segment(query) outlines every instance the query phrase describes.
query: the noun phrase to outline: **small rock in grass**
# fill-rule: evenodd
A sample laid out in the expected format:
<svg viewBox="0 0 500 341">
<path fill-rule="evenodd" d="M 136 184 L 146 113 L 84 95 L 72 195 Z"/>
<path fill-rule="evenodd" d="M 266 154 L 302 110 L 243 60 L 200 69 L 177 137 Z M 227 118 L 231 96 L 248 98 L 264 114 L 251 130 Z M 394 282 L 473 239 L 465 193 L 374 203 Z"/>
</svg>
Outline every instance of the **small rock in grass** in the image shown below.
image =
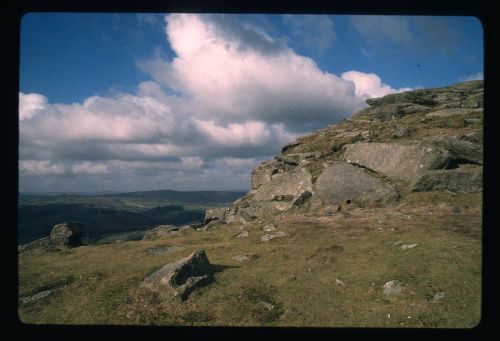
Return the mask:
<svg viewBox="0 0 500 341">
<path fill-rule="evenodd" d="M 269 241 L 273 239 L 287 236 L 288 234 L 282 231 L 278 231 L 278 232 L 271 234 L 267 234 L 261 237 L 261 241 Z"/>
<path fill-rule="evenodd" d="M 274 231 L 276 229 L 274 224 L 272 223 L 270 223 L 268 224 L 263 227 L 263 231 L 267 232 Z"/>
<path fill-rule="evenodd" d="M 386 282 L 383 287 L 383 291 L 385 295 L 398 294 L 401 292 L 402 288 L 402 282 L 401 282 L 398 280 L 391 280 L 393 281 Z"/>
<path fill-rule="evenodd" d="M 417 246 L 419 244 L 405 244 L 401 246 L 401 249 L 404 250 L 413 248 Z"/>
<path fill-rule="evenodd" d="M 346 285 L 344 283 L 344 282 L 339 279 L 336 279 L 336 284 L 342 286 Z"/>
<path fill-rule="evenodd" d="M 435 294 L 434 295 L 432 299 L 431 298 L 431 303 L 436 303 L 442 299 L 443 297 L 444 299 L 444 292 L 439 292 Z"/>
<path fill-rule="evenodd" d="M 236 236 L 235 238 L 242 238 L 249 237 L 249 232 L 245 230 L 243 231 Z"/>
<path fill-rule="evenodd" d="M 247 261 L 250 259 L 247 256 L 243 255 L 238 255 L 232 258 L 232 259 L 239 262 Z"/>
<path fill-rule="evenodd" d="M 272 304 L 264 301 L 259 302 L 269 311 L 270 311 L 275 307 Z"/>
</svg>

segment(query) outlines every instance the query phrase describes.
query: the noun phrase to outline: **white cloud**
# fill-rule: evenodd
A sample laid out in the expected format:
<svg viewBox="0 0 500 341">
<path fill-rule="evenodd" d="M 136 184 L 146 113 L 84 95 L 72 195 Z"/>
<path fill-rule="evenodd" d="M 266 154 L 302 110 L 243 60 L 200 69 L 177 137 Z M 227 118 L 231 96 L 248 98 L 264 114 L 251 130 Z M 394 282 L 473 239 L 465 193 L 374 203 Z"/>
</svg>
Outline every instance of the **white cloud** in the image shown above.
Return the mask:
<svg viewBox="0 0 500 341">
<path fill-rule="evenodd" d="M 400 92 L 414 90 L 407 87 L 398 89 L 394 89 L 388 85 L 383 83 L 382 82 L 379 76 L 373 73 L 363 73 L 355 70 L 341 73 L 341 77 L 346 80 L 351 81 L 355 84 L 355 91 L 356 95 L 364 99 L 382 97 L 388 94 Z"/>
<path fill-rule="evenodd" d="M 166 17 L 166 34 L 176 57 L 167 62 L 158 55 L 150 61 L 142 61 L 137 65 L 154 79 L 139 83 L 135 92 L 118 94 L 114 97 L 93 96 L 72 104 L 49 103 L 44 95 L 19 93 L 21 186 L 36 186 L 32 176 L 28 182 L 26 174 L 52 174 L 51 182 L 43 182 L 48 186 L 79 186 L 83 189 L 109 189 L 114 183 L 116 188 L 141 189 L 170 188 L 175 189 L 242 188 L 248 184 L 251 169 L 278 152 L 284 144 L 305 133 L 325 126 L 348 116 L 364 106 L 366 97 L 398 91 L 383 83 L 377 75 L 351 71 L 340 76 L 320 70 L 313 60 L 299 55 L 280 41 L 276 41 L 260 29 L 227 16 L 184 14 L 173 14 Z M 106 174 L 116 175 L 111 181 Z M 139 18 L 147 22 L 151 17 Z"/>
<path fill-rule="evenodd" d="M 47 98 L 39 94 L 27 94 L 19 93 L 19 118 L 21 121 L 32 117 L 39 112 L 44 109 L 47 104 Z"/>
<path fill-rule="evenodd" d="M 220 29 L 236 27 L 237 23 L 225 21 L 224 17 L 217 17 L 202 15 L 174 14 L 167 17 L 167 35 L 177 56 L 170 62 L 165 61 L 158 57 L 149 62 L 141 62 L 141 68 L 149 73 L 156 80 L 190 97 L 189 109 L 201 119 L 214 120 L 225 123 L 256 121 L 271 123 L 286 123 L 288 129 L 305 129 L 318 128 L 323 125 L 346 117 L 364 105 L 354 93 L 352 85 L 335 75 L 321 71 L 312 59 L 298 55 L 292 50 L 253 29 L 252 25 L 240 25 L 237 30 L 238 34 L 229 35 Z M 247 44 L 239 38 L 251 36 L 251 44 Z"/>
<path fill-rule="evenodd" d="M 85 161 L 85 162 L 73 164 L 71 169 L 73 173 L 82 174 L 109 174 L 109 171 L 105 165 L 101 163 L 94 163 L 87 161 Z"/>
<path fill-rule="evenodd" d="M 483 72 L 478 72 L 476 73 L 461 77 L 459 77 L 459 82 L 463 82 L 475 80 L 482 80 L 484 79 L 484 75 Z"/>
<path fill-rule="evenodd" d="M 51 161 L 47 160 L 19 160 L 19 168 L 20 172 L 29 175 L 36 175 L 59 174 L 65 174 L 65 168 L 63 164 L 56 164 Z"/>
</svg>

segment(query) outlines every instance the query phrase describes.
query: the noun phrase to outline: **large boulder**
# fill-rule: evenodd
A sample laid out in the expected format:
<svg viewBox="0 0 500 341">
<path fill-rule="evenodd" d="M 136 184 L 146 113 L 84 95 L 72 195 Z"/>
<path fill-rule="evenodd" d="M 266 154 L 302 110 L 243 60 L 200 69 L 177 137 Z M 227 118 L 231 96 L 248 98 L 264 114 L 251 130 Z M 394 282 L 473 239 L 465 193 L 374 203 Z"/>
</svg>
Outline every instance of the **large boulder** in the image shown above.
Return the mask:
<svg viewBox="0 0 500 341">
<path fill-rule="evenodd" d="M 208 284 L 212 282 L 214 270 L 208 259 L 204 250 L 196 250 L 186 258 L 166 264 L 160 269 L 148 276 L 141 282 L 140 287 L 144 288 L 153 292 L 157 293 L 162 297 L 171 297 L 178 298 L 183 301 L 187 298 L 190 293 L 197 288 Z"/>
<path fill-rule="evenodd" d="M 372 176 L 364 170 L 360 168 L 345 162 L 332 162 L 318 178 L 314 186 L 314 200 L 316 204 L 325 205 L 339 204 L 347 202 L 364 206 L 372 206 L 393 201 L 399 198 L 399 194 L 395 189 L 382 180 Z"/>
<path fill-rule="evenodd" d="M 424 174 L 413 183 L 411 187 L 411 191 L 442 191 L 444 190 L 459 193 L 480 192 L 483 190 L 482 179 L 482 170 L 480 166 L 472 169 L 465 169 L 437 170 L 429 171 Z"/>
<path fill-rule="evenodd" d="M 467 163 L 483 164 L 483 147 L 478 144 L 447 136 L 433 136 L 435 137 L 426 138 L 424 141 L 430 144 L 446 150 L 449 152 L 449 156 L 452 162 L 456 164 Z"/>
<path fill-rule="evenodd" d="M 443 168 L 447 165 L 449 158 L 449 153 L 444 149 L 436 147 L 430 147 L 420 143 L 358 143 L 345 146 L 344 161 L 364 167 L 393 179 L 404 180 L 408 181 L 428 170 L 439 169 Z"/>
<path fill-rule="evenodd" d="M 53 245 L 70 246 L 77 246 L 81 245 L 81 238 L 83 234 L 84 230 L 84 226 L 82 224 L 75 222 L 63 222 L 65 223 L 58 224 L 53 227 L 50 233 L 49 239 L 49 243 Z"/>
</svg>

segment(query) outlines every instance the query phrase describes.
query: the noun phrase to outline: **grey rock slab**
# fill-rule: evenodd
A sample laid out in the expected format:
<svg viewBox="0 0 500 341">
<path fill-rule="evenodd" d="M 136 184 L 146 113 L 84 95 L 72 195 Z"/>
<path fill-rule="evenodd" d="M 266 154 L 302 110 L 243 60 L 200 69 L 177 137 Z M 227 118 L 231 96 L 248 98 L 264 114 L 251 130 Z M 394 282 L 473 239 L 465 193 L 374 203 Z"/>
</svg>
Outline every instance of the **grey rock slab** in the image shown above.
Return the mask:
<svg viewBox="0 0 500 341">
<path fill-rule="evenodd" d="M 208 259 L 204 250 L 196 250 L 186 258 L 166 264 L 160 269 L 147 277 L 141 282 L 140 287 L 162 294 L 172 293 L 174 297 L 180 298 L 183 302 L 192 291 L 201 286 L 207 285 L 213 281 L 213 269 Z"/>
<path fill-rule="evenodd" d="M 470 163 L 483 164 L 483 148 L 481 145 L 448 136 L 436 136 L 434 137 L 427 138 L 423 141 L 432 145 L 445 149 L 449 152 L 450 159 L 454 160 L 455 163 Z"/>
<path fill-rule="evenodd" d="M 281 231 L 277 231 L 277 232 L 271 234 L 267 234 L 261 237 L 261 241 L 266 242 L 276 238 L 279 238 L 284 237 L 289 235 L 285 232 Z"/>
<path fill-rule="evenodd" d="M 315 190 L 314 200 L 318 200 L 325 205 L 330 205 L 353 201 L 362 204 L 371 204 L 388 202 L 397 199 L 399 195 L 395 189 L 381 180 L 367 174 L 365 170 L 345 162 L 334 162 L 328 166 L 318 178 L 314 186 Z"/>
<path fill-rule="evenodd" d="M 437 147 L 433 148 L 419 143 L 358 143 L 345 146 L 344 160 L 350 163 L 362 166 L 393 179 L 410 180 L 416 176 L 428 170 L 444 168 L 448 162 L 449 158 L 449 153 L 445 150 Z"/>
<path fill-rule="evenodd" d="M 428 191 L 447 191 L 459 193 L 481 192 L 483 189 L 483 183 L 482 168 L 478 167 L 477 169 L 465 169 L 437 170 L 427 171 L 414 181 L 410 188 L 411 191 L 419 192 Z"/>
</svg>

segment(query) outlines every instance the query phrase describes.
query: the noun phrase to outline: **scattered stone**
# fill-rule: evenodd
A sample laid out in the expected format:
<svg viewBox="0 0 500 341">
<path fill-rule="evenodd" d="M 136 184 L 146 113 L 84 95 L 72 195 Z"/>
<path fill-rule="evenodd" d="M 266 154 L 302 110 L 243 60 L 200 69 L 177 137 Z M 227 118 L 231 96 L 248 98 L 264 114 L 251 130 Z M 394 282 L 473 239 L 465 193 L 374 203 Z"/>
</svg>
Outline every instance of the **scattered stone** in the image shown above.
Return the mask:
<svg viewBox="0 0 500 341">
<path fill-rule="evenodd" d="M 233 257 L 232 258 L 232 259 L 239 262 L 247 261 L 251 260 L 245 255 L 238 255 Z"/>
<path fill-rule="evenodd" d="M 288 235 L 288 234 L 282 231 L 279 231 L 272 234 L 267 234 L 261 237 L 261 241 L 266 241 L 266 242 L 276 238 L 284 237 Z"/>
<path fill-rule="evenodd" d="M 439 292 L 435 294 L 434 295 L 430 302 L 433 303 L 437 303 L 442 299 L 443 299 L 445 295 L 444 292 Z"/>
<path fill-rule="evenodd" d="M 401 246 L 401 249 L 404 250 L 413 248 L 417 246 L 419 244 L 405 244 Z"/>
<path fill-rule="evenodd" d="M 81 238 L 84 232 L 84 228 L 82 224 L 75 222 L 66 222 L 64 223 L 58 224 L 53 227 L 50 233 L 49 239 L 49 243 L 55 245 L 70 246 L 72 247 L 81 245 Z"/>
<path fill-rule="evenodd" d="M 394 241 L 393 245 L 397 245 L 403 242 L 400 240 L 395 242 Z"/>
<path fill-rule="evenodd" d="M 160 269 L 147 277 L 140 283 L 141 287 L 160 294 L 160 296 L 170 293 L 177 298 L 184 301 L 192 291 L 201 286 L 207 285 L 213 281 L 213 269 L 208 259 L 204 250 L 195 250 L 192 254 L 185 258 L 174 262 L 168 263 Z"/>
<path fill-rule="evenodd" d="M 263 231 L 268 232 L 276 230 L 275 225 L 273 223 L 269 223 L 267 224 L 263 227 Z"/>
<path fill-rule="evenodd" d="M 26 304 L 40 299 L 48 296 L 54 292 L 60 290 L 64 289 L 66 286 L 63 287 L 54 289 L 46 290 L 44 290 L 33 295 L 25 297 L 20 297 L 19 299 L 19 303 L 22 304 Z"/>
<path fill-rule="evenodd" d="M 261 304 L 269 311 L 271 311 L 274 307 L 275 306 L 271 304 L 271 303 L 263 301 L 261 301 L 260 304 Z"/>
<path fill-rule="evenodd" d="M 344 282 L 341 280 L 337 278 L 336 280 L 335 280 L 337 285 L 344 286 L 345 286 Z"/>
<path fill-rule="evenodd" d="M 402 286 L 402 282 L 401 282 L 398 280 L 391 280 L 393 281 L 386 282 L 383 286 L 383 291 L 385 295 L 399 294 L 401 291 L 403 287 Z"/>
<path fill-rule="evenodd" d="M 160 225 L 146 232 L 143 237 L 142 240 L 154 240 L 166 238 L 172 235 L 171 232 L 180 230 L 178 226 L 170 225 Z"/>
<path fill-rule="evenodd" d="M 244 238 L 249 237 L 249 232 L 245 230 L 241 232 L 234 238 Z"/>
</svg>

